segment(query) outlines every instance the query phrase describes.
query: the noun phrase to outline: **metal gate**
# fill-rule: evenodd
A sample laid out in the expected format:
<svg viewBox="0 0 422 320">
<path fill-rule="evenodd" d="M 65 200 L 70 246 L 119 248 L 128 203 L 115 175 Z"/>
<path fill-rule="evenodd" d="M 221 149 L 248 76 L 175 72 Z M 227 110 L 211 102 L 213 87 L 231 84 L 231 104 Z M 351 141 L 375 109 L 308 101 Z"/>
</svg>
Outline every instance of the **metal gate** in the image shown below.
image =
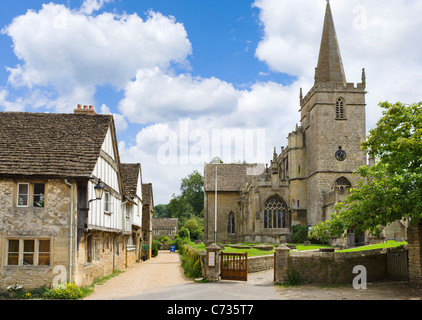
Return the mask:
<svg viewBox="0 0 422 320">
<path fill-rule="evenodd" d="M 387 263 L 388 279 L 394 281 L 409 281 L 408 266 L 408 250 L 398 251 L 389 250 L 387 254 Z"/>
<path fill-rule="evenodd" d="M 247 281 L 247 253 L 228 253 L 220 252 L 221 274 L 221 280 L 228 280 Z"/>
</svg>

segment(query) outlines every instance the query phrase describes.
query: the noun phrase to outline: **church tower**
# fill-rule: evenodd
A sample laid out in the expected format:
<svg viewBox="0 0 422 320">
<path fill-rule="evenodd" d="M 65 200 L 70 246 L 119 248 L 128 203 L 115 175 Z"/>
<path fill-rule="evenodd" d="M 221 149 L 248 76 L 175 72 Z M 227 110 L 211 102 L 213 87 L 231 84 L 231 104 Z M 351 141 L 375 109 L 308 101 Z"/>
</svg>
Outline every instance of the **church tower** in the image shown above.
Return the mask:
<svg viewBox="0 0 422 320">
<path fill-rule="evenodd" d="M 314 85 L 307 94 L 300 99 L 301 111 L 301 125 L 305 132 L 307 196 L 307 219 L 308 225 L 314 225 L 319 222 L 330 218 L 324 210 L 328 199 L 341 184 L 342 191 L 355 186 L 357 182 L 353 172 L 359 167 L 366 164 L 366 155 L 360 148 L 360 143 L 366 139 L 365 100 L 365 94 L 366 80 L 365 71 L 362 72 L 362 84 L 347 83 L 330 5 L 328 0 L 326 10 L 318 62 L 315 72 L 315 80 Z"/>
</svg>

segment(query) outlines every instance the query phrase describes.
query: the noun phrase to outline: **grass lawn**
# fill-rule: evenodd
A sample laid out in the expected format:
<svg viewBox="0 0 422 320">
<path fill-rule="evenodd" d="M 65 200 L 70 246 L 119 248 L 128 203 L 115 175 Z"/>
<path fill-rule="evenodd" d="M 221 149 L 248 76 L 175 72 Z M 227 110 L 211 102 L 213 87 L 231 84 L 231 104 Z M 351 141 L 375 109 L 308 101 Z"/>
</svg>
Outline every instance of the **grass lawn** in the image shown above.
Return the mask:
<svg viewBox="0 0 422 320">
<path fill-rule="evenodd" d="M 234 248 L 226 246 L 223 252 L 230 253 L 242 253 L 247 252 L 249 257 L 267 255 L 274 254 L 276 248 L 280 244 L 274 244 L 274 249 L 270 251 L 266 251 L 260 250 L 255 248 L 245 249 Z M 298 251 L 318 249 L 321 248 L 331 248 L 331 246 L 327 245 L 314 244 L 309 246 L 305 246 L 302 244 L 291 244 L 295 245 Z M 195 245 L 193 241 L 187 244 L 193 248 L 200 250 L 205 251 L 205 244 L 203 243 Z M 251 246 L 255 245 L 259 245 L 261 243 L 239 243 L 239 245 Z"/>
<path fill-rule="evenodd" d="M 334 251 L 337 252 L 348 252 L 370 250 L 382 248 L 395 247 L 407 244 L 407 242 L 397 242 L 393 240 L 389 240 L 384 243 L 358 247 L 349 249 L 339 250 Z M 255 248 L 245 249 L 234 248 L 226 246 L 223 252 L 230 253 L 242 253 L 247 252 L 249 257 L 267 255 L 274 254 L 276 248 L 279 244 L 274 244 L 274 249 L 270 251 L 266 251 L 260 250 Z M 329 245 L 316 244 L 312 244 L 308 246 L 304 246 L 303 244 L 296 244 L 292 243 L 291 245 L 295 245 L 298 251 L 313 250 L 323 248 L 334 248 Z M 200 250 L 205 251 L 205 244 L 203 243 L 195 245 L 193 241 L 187 244 L 193 248 Z M 258 245 L 260 243 L 239 243 L 239 245 L 243 245 L 248 246 Z"/>
<path fill-rule="evenodd" d="M 361 251 L 377 249 L 383 248 L 396 247 L 407 244 L 407 242 L 398 242 L 394 240 L 389 240 L 383 243 L 376 244 L 365 246 L 347 249 L 335 251 L 338 252 L 348 252 Z"/>
</svg>

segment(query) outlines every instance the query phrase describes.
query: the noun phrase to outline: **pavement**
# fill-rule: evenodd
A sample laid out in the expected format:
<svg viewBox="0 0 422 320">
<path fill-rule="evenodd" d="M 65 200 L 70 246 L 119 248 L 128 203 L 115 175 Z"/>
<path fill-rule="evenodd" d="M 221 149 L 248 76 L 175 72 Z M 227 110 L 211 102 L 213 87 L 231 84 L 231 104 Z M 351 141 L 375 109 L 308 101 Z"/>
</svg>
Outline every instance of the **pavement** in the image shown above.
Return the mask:
<svg viewBox="0 0 422 320">
<path fill-rule="evenodd" d="M 273 270 L 248 274 L 248 282 L 223 280 L 217 283 L 199 283 L 185 277 L 181 268 L 180 255 L 166 251 L 160 251 L 158 256 L 147 261 L 134 264 L 123 273 L 101 285 L 96 286 L 93 293 L 83 300 L 250 300 L 374 300 L 422 300 L 422 287 L 404 282 L 393 282 L 389 281 L 373 283 L 368 283 L 366 290 L 356 290 L 351 285 L 327 286 L 315 285 L 311 284 L 291 287 L 281 287 L 273 284 Z"/>
</svg>

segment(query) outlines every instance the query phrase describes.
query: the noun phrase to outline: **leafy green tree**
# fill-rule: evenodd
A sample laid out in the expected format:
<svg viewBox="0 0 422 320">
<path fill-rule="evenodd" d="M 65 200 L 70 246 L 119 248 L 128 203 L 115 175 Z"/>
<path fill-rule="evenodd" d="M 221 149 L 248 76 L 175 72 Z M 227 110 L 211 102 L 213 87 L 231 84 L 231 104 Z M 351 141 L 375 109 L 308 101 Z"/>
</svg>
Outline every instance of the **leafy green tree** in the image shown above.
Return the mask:
<svg viewBox="0 0 422 320">
<path fill-rule="evenodd" d="M 204 178 L 199 172 L 195 170 L 192 174 L 188 175 L 186 178 L 182 179 L 180 190 L 181 190 L 181 196 L 190 204 L 193 209 L 195 215 L 199 216 L 203 215 L 204 201 Z"/>
<path fill-rule="evenodd" d="M 161 218 L 169 218 L 170 216 L 170 212 L 168 206 L 169 205 L 163 204 L 159 204 L 154 207 L 154 217 Z"/>
<path fill-rule="evenodd" d="M 188 229 L 189 231 L 191 240 L 198 240 L 202 238 L 203 236 L 203 223 L 199 223 L 198 219 L 194 217 L 190 219 L 184 224 L 184 228 Z"/>
<path fill-rule="evenodd" d="M 310 230 L 309 237 L 314 239 L 333 238 L 341 236 L 345 230 L 355 227 L 357 233 L 368 230 L 378 236 L 382 228 L 395 221 L 405 218 L 410 218 L 412 222 L 418 222 L 422 216 L 422 102 L 409 105 L 401 103 L 391 104 L 383 101 L 379 106 L 384 109 L 383 116 L 379 121 L 376 128 L 371 130 L 366 141 L 362 143 L 362 149 L 366 151 L 368 155 L 376 160 L 374 166 L 362 166 L 356 172 L 361 178 L 358 187 L 351 190 L 350 194 L 345 200 L 334 207 L 336 213 L 332 215 L 332 219 L 321 223 Z"/>
</svg>

